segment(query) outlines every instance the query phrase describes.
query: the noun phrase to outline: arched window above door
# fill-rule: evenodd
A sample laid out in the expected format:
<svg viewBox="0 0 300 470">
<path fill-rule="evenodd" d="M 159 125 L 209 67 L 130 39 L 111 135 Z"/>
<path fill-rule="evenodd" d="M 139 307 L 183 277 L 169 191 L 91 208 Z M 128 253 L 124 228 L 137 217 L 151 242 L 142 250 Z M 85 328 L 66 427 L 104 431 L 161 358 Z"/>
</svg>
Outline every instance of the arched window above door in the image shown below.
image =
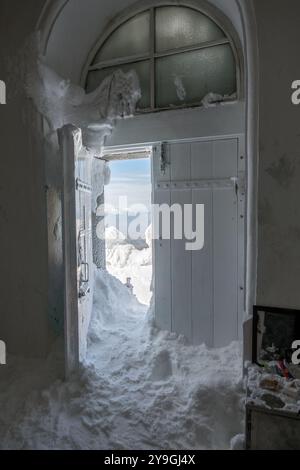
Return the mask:
<svg viewBox="0 0 300 470">
<path fill-rule="evenodd" d="M 237 92 L 237 65 L 233 45 L 230 39 L 216 22 L 198 10 L 190 7 L 180 6 L 157 6 L 138 13 L 117 26 L 101 43 L 88 69 L 86 85 L 87 91 L 91 92 L 109 75 L 115 70 L 120 69 L 124 71 L 135 70 L 139 78 L 143 96 L 138 104 L 138 111 L 149 112 L 164 109 L 172 109 L 200 105 L 204 97 L 211 92 L 224 96 L 231 96 Z"/>
</svg>

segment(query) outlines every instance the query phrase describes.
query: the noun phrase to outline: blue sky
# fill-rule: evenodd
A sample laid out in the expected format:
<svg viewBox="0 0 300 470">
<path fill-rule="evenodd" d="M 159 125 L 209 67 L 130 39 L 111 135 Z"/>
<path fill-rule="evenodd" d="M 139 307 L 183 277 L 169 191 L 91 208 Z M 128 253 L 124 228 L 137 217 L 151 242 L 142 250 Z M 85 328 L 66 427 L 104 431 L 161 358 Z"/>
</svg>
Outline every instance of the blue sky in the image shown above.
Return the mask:
<svg viewBox="0 0 300 470">
<path fill-rule="evenodd" d="M 127 196 L 129 206 L 135 204 L 142 204 L 146 206 L 150 209 L 151 199 L 151 161 L 149 157 L 148 159 L 128 160 L 110 162 L 111 176 L 111 181 L 109 185 L 105 187 L 105 202 L 117 208 L 118 206 L 118 196 Z"/>
</svg>

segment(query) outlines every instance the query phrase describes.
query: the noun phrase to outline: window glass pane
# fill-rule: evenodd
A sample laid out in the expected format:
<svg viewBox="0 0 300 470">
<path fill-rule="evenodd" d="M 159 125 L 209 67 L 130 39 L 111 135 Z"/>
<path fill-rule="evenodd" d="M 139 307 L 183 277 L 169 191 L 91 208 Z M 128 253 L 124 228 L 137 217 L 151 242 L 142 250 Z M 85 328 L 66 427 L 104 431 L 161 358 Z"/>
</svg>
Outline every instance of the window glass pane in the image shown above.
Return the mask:
<svg viewBox="0 0 300 470">
<path fill-rule="evenodd" d="M 178 48 L 186 46 L 190 46 L 201 43 L 221 39 L 225 37 L 225 36 L 221 29 L 211 20 L 206 16 L 197 11 L 190 8 L 182 7 L 161 7 L 156 9 L 156 51 L 161 52 L 170 49 Z"/>
<path fill-rule="evenodd" d="M 138 104 L 138 109 L 145 109 L 150 107 L 150 70 L 149 61 L 143 61 L 139 62 L 125 65 L 115 67 L 111 67 L 100 70 L 94 71 L 89 72 L 87 80 L 87 91 L 88 93 L 95 90 L 104 79 L 118 69 L 128 72 L 132 70 L 135 70 L 139 78 L 142 92 L 142 97 Z"/>
<path fill-rule="evenodd" d="M 144 54 L 149 52 L 150 48 L 150 13 L 147 11 L 132 18 L 122 25 L 114 32 L 110 36 L 106 41 L 97 54 L 94 60 L 94 64 L 99 62 L 139 54 Z"/>
<path fill-rule="evenodd" d="M 175 106 L 200 102 L 207 93 L 212 92 L 223 95 L 228 94 L 230 95 L 236 91 L 236 69 L 234 56 L 232 51 L 230 45 L 222 45 L 196 51 L 179 54 L 157 59 L 156 64 L 156 107 L 164 107 Z"/>
</svg>

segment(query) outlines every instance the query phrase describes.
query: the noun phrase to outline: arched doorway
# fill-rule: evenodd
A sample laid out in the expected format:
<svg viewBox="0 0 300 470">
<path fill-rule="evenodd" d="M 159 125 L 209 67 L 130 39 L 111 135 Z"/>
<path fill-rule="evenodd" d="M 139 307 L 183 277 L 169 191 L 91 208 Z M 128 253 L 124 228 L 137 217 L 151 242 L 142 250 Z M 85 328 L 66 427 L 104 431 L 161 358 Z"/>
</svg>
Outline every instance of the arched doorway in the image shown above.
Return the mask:
<svg viewBox="0 0 300 470">
<path fill-rule="evenodd" d="M 252 261 L 255 259 L 255 228 L 253 231 L 253 222 L 256 216 L 255 207 L 255 191 L 250 190 L 247 200 L 247 242 L 246 281 L 244 285 L 244 295 L 247 300 L 247 312 L 250 311 L 249 307 L 253 301 L 255 293 L 255 262 Z M 50 44 L 55 34 L 60 34 L 62 17 L 61 12 L 71 15 L 70 5 L 66 4 L 69 2 L 58 2 L 57 4 L 52 6 L 53 10 L 52 17 L 54 21 L 52 23 L 48 28 L 48 33 L 44 36 L 48 45 L 49 54 L 50 61 L 53 60 L 53 46 L 55 42 L 54 40 L 53 44 Z M 247 170 L 248 188 L 249 186 L 249 178 L 255 186 L 255 180 L 254 175 L 255 171 L 249 163 L 247 157 L 249 157 L 251 151 L 251 157 L 253 153 L 250 149 L 253 148 L 254 137 L 250 137 L 249 128 L 246 131 L 246 141 L 245 156 L 247 164 Z M 129 143 L 125 135 L 129 135 L 129 131 L 133 131 L 129 123 L 120 123 L 120 124 L 116 134 L 108 145 L 121 145 Z M 242 25 L 241 30 L 244 30 L 244 46 L 237 46 L 241 57 L 244 55 L 240 52 L 243 48 L 245 53 L 251 41 L 249 37 L 249 31 L 246 27 L 247 20 L 246 16 L 249 15 L 249 11 L 240 10 L 242 19 L 241 24 Z M 254 81 L 251 75 L 247 74 L 246 80 L 247 86 L 247 108 L 243 111 L 238 111 L 235 115 L 233 112 L 233 120 L 237 121 L 242 117 L 238 112 L 252 113 L 253 117 L 253 110 L 249 101 L 253 96 L 253 92 L 249 93 L 248 92 Z M 207 2 L 203 2 L 203 8 L 212 14 L 217 12 L 217 16 L 224 21 L 231 31 L 233 37 L 237 37 L 235 30 L 231 25 L 225 15 L 216 10 L 216 7 L 211 5 Z M 155 125 L 154 119 L 150 115 L 145 119 L 155 130 L 157 138 L 152 140 L 164 141 L 164 133 L 160 125 L 158 124 L 159 120 L 156 119 L 156 123 Z M 177 114 L 176 118 L 174 110 L 174 118 L 173 133 L 170 131 L 170 141 L 175 137 L 185 138 L 180 127 L 180 118 Z M 216 119 L 216 134 L 221 135 L 225 133 L 232 135 L 227 126 L 226 125 L 229 121 L 225 110 L 223 108 L 220 112 L 221 118 L 225 124 L 225 128 L 221 131 L 219 124 Z M 201 138 L 211 134 L 211 129 L 206 122 L 202 122 L 200 117 L 199 127 L 203 126 Z M 148 141 L 141 131 L 142 124 L 142 119 L 137 120 L 136 132 L 140 134 L 144 142 Z M 191 114 L 189 119 L 186 115 L 185 117 L 190 125 L 190 130 L 195 126 L 195 122 L 198 116 Z M 83 69 L 83 75 L 79 71 L 75 74 L 73 69 L 73 74 L 82 77 L 87 70 L 86 65 Z M 135 7 L 134 5 L 129 8 L 127 15 L 128 16 Z M 247 121 L 247 127 L 250 121 L 247 117 L 243 122 Z M 241 134 L 245 132 L 245 128 L 240 128 Z M 193 6 L 195 2 L 188 2 L 189 6 Z M 246 62 L 249 58 L 249 54 L 245 54 Z M 196 136 L 195 131 L 191 133 L 192 138 Z M 142 7 L 145 8 L 149 4 L 145 2 Z M 122 19 L 126 19 L 126 15 L 121 15 Z M 242 78 L 240 84 L 244 84 L 244 80 Z M 252 135 L 254 136 L 256 130 L 253 130 Z M 113 27 L 113 23 L 111 23 L 111 28 Z M 235 44 L 239 43 L 238 39 Z M 42 20 L 39 24 L 43 24 Z M 95 38 L 93 42 L 97 42 Z M 249 176 L 251 172 L 252 177 Z M 90 59 L 88 59 L 87 64 Z"/>
</svg>

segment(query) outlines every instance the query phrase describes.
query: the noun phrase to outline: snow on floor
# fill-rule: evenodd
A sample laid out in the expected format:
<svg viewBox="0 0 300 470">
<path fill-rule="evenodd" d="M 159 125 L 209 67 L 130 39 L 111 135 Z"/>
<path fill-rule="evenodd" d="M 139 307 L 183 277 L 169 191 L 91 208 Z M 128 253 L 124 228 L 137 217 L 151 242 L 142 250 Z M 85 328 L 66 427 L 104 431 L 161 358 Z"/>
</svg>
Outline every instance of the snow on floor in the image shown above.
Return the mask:
<svg viewBox="0 0 300 470">
<path fill-rule="evenodd" d="M 178 449 L 214 449 L 229 448 L 231 439 L 243 431 L 242 353 L 240 344 L 235 343 L 223 349 L 209 350 L 204 346 L 188 346 L 183 338 L 164 332 L 159 332 L 153 327 L 152 314 L 146 314 L 147 308 L 139 303 L 121 283 L 107 272 L 98 270 L 96 276 L 94 313 L 89 336 L 89 351 L 87 363 L 78 374 L 68 382 L 57 381 L 49 386 L 52 362 L 35 368 L 39 376 L 27 375 L 22 365 L 8 375 L 10 380 L 0 388 L 0 410 L 10 410 L 1 414 L 0 425 L 0 448 L 5 449 Z M 36 392 L 30 392 L 30 382 L 34 387 Z M 27 364 L 27 374 L 31 366 Z"/>
</svg>

